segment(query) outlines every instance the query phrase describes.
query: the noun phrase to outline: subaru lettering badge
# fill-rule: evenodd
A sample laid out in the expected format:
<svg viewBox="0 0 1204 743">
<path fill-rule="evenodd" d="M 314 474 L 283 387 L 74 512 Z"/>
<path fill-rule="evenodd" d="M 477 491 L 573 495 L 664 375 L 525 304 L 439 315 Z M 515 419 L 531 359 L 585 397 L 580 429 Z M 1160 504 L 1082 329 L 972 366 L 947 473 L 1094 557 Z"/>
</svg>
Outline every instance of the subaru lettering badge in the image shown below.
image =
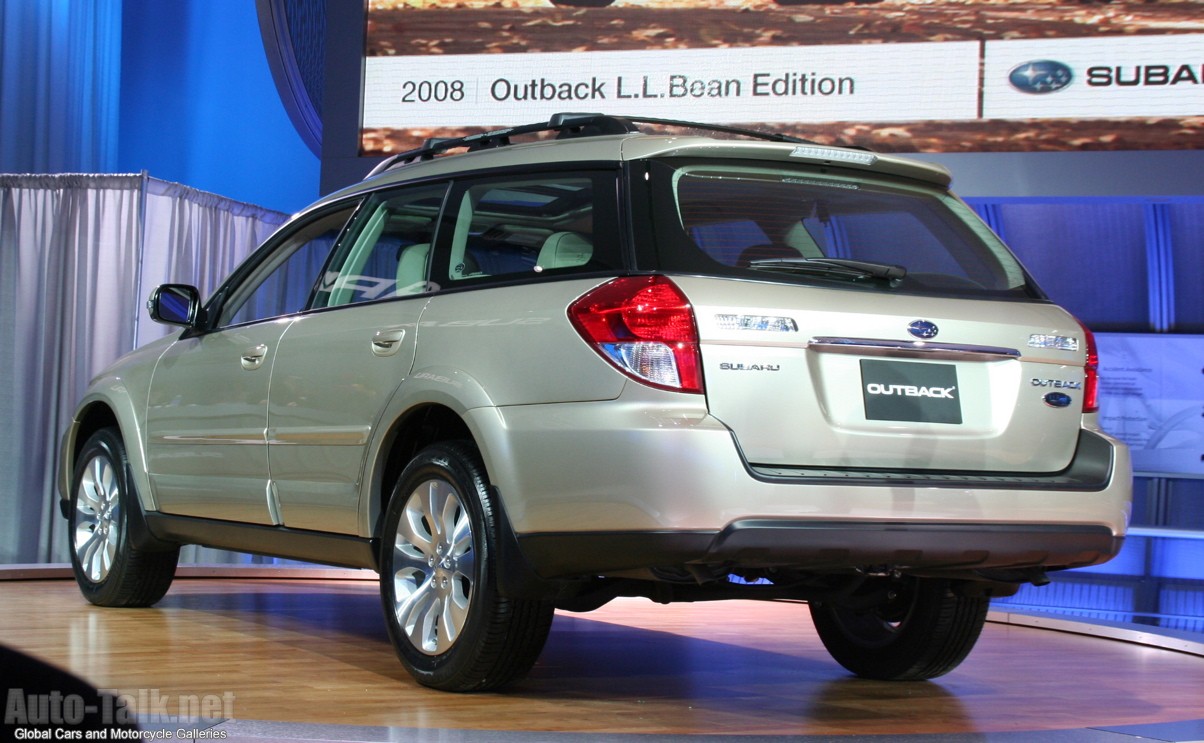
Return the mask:
<svg viewBox="0 0 1204 743">
<path fill-rule="evenodd" d="M 934 323 L 924 320 L 917 320 L 910 323 L 908 327 L 908 332 L 915 337 L 922 339 L 930 339 L 936 337 L 939 331 L 938 326 Z"/>
<path fill-rule="evenodd" d="M 1051 407 L 1059 408 L 1063 408 L 1067 407 L 1071 404 L 1072 400 L 1071 396 L 1065 393 L 1059 392 L 1050 392 L 1044 396 L 1044 402 Z"/>
<path fill-rule="evenodd" d="M 1050 60 L 1036 60 L 1020 64 L 1011 70 L 1008 79 L 1013 88 L 1021 92 L 1029 94 L 1043 94 L 1055 92 L 1069 86 L 1073 79 L 1073 73 L 1070 67 L 1063 63 Z"/>
</svg>

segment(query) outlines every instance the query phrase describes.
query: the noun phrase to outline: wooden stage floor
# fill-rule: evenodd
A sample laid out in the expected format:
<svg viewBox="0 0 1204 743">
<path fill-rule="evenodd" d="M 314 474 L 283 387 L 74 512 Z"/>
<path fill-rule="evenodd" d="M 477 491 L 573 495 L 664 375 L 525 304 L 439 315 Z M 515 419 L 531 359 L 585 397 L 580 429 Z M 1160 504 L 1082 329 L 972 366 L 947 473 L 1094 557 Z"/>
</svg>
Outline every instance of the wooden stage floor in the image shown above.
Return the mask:
<svg viewBox="0 0 1204 743">
<path fill-rule="evenodd" d="M 859 736 L 972 733 L 958 740 L 984 740 L 983 734 L 1106 729 L 1186 721 L 1204 735 L 1204 659 L 1172 651 L 1033 628 L 989 623 L 977 648 L 958 670 L 933 682 L 889 683 L 853 679 L 829 658 L 814 634 L 805 605 L 738 602 L 660 606 L 639 599 L 619 600 L 591 614 L 558 614 L 546 649 L 530 676 L 506 694 L 453 695 L 420 688 L 402 670 L 386 637 L 375 582 L 351 580 L 177 579 L 167 597 L 152 609 L 120 610 L 91 607 L 68 580 L 0 581 L 0 642 L 67 669 L 99 687 L 136 695 L 150 688 L 163 696 L 231 694 L 233 720 L 444 731 L 439 740 L 458 740 L 457 731 L 579 732 L 583 739 L 613 734 L 776 736 Z"/>
</svg>

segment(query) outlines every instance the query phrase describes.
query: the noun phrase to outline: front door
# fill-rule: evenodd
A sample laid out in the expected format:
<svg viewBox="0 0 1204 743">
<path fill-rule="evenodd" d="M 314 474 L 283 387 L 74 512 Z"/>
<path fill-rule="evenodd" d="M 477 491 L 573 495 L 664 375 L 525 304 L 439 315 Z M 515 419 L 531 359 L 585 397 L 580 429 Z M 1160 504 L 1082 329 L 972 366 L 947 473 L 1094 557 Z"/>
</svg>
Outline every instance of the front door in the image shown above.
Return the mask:
<svg viewBox="0 0 1204 743">
<path fill-rule="evenodd" d="M 218 315 L 209 326 L 187 333 L 164 353 L 153 374 L 148 401 L 146 443 L 149 477 L 158 509 L 168 513 L 250 523 L 279 524 L 280 520 L 272 498 L 268 466 L 267 430 L 269 389 L 280 339 L 311 302 L 327 259 L 355 204 L 324 211 L 273 236 L 222 289 L 205 310 Z"/>
<path fill-rule="evenodd" d="M 161 510 L 177 514 L 254 523 L 272 523 L 265 491 L 268 479 L 266 438 L 267 404 L 271 368 L 277 344 L 288 323 L 269 322 L 221 331 L 176 342 L 163 356 L 155 370 L 147 412 L 147 452 L 151 482 Z"/>
</svg>

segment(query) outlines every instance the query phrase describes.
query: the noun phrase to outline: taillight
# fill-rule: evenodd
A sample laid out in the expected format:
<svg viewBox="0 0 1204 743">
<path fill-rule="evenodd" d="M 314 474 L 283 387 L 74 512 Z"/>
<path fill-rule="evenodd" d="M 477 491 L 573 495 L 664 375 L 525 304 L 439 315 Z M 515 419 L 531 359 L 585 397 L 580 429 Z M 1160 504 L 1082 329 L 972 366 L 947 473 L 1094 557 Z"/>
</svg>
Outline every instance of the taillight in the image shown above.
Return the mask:
<svg viewBox="0 0 1204 743">
<path fill-rule="evenodd" d="M 1080 321 L 1079 323 L 1084 333 L 1086 350 L 1086 358 L 1084 368 L 1085 374 L 1083 392 L 1083 413 L 1093 413 L 1099 410 L 1098 398 L 1099 376 L 1098 368 L 1099 364 L 1098 350 L 1093 333 Z"/>
<path fill-rule="evenodd" d="M 584 339 L 608 361 L 626 374 L 650 386 L 682 392 L 702 393 L 703 389 L 698 333 L 692 308 L 687 298 L 671 280 L 663 276 L 619 277 L 586 293 L 568 307 L 568 318 Z"/>
</svg>

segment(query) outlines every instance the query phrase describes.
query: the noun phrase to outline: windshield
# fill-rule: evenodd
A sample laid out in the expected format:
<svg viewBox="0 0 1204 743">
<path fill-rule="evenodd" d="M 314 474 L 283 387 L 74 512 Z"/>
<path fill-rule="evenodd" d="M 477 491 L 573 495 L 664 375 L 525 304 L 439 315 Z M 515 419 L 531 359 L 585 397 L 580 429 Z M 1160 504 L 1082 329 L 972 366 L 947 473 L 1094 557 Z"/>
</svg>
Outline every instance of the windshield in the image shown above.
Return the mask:
<svg viewBox="0 0 1204 743">
<path fill-rule="evenodd" d="M 878 289 L 897 292 L 1030 297 L 1039 296 L 1015 258 L 966 205 L 940 189 L 869 176 L 838 176 L 811 169 L 741 162 L 688 162 L 664 160 L 651 163 L 651 178 L 659 269 Z"/>
</svg>

